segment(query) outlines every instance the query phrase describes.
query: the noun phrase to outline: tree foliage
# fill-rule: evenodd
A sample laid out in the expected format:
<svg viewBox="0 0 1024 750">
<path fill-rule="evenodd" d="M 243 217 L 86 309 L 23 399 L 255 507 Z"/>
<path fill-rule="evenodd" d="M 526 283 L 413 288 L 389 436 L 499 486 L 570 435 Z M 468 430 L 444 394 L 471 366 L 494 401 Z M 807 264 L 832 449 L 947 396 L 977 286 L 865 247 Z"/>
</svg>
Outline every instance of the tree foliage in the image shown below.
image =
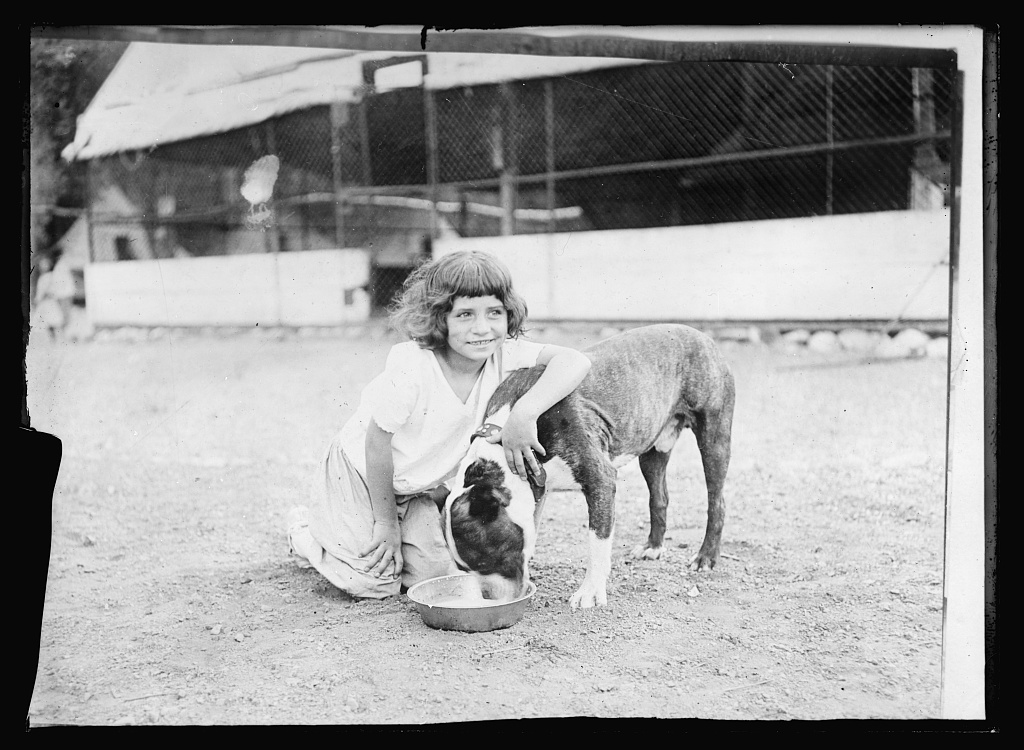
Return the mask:
<svg viewBox="0 0 1024 750">
<path fill-rule="evenodd" d="M 70 207 L 84 207 L 86 199 L 81 165 L 67 163 L 60 156 L 61 150 L 73 140 L 77 118 L 82 114 L 128 45 L 122 42 L 33 38 L 30 42 L 30 70 L 28 116 L 30 158 L 29 175 L 33 247 L 47 248 L 68 223 L 54 216 L 50 208 L 55 206 Z"/>
</svg>

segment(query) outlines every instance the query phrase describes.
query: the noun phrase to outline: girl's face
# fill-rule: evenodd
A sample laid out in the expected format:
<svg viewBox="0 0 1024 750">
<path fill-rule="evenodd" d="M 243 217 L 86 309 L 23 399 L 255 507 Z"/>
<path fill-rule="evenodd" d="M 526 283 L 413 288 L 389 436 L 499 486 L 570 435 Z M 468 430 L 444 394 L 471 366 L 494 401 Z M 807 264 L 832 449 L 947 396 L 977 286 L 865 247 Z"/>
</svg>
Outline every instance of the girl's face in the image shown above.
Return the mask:
<svg viewBox="0 0 1024 750">
<path fill-rule="evenodd" d="M 449 353 L 474 363 L 482 364 L 502 345 L 508 333 L 508 313 L 502 302 L 494 295 L 477 297 L 456 297 L 446 318 L 448 333 L 447 342 Z"/>
</svg>

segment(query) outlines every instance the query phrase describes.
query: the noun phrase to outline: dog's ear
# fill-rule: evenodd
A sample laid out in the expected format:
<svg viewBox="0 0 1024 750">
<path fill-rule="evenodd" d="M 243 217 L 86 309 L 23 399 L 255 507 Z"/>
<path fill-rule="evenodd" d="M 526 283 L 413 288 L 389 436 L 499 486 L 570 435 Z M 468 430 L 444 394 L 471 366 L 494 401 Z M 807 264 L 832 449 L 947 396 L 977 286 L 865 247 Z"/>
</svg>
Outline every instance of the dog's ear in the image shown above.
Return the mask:
<svg viewBox="0 0 1024 750">
<path fill-rule="evenodd" d="M 464 475 L 464 485 L 468 487 L 469 515 L 482 522 L 489 523 L 496 519 L 501 508 L 510 504 L 511 496 L 504 484 L 504 474 L 495 462 L 487 459 L 478 459 L 468 466 Z"/>
<path fill-rule="evenodd" d="M 504 473 L 498 465 L 493 460 L 487 459 L 477 459 L 467 467 L 464 476 L 464 486 L 476 485 L 490 487 L 501 487 L 504 482 Z"/>
</svg>

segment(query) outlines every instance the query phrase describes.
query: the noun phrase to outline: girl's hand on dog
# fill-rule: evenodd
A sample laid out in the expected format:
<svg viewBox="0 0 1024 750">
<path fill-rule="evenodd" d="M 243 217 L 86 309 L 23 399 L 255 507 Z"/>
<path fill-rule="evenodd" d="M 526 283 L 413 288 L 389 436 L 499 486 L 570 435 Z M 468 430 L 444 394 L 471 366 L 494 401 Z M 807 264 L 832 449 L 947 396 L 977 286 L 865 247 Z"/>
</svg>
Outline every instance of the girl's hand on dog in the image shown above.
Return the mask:
<svg viewBox="0 0 1024 750">
<path fill-rule="evenodd" d="M 368 558 L 368 562 L 364 568 L 365 571 L 377 577 L 382 577 L 390 564 L 394 563 L 394 576 L 400 575 L 404 562 L 401 550 L 402 543 L 400 526 L 396 523 L 380 522 L 375 521 L 371 541 L 367 548 L 361 553 L 361 557 Z"/>
<path fill-rule="evenodd" d="M 528 470 L 536 474 L 540 474 L 540 465 L 535 454 L 547 455 L 538 438 L 536 418 L 531 418 L 513 408 L 503 429 L 497 434 L 486 438 L 491 443 L 501 442 L 504 450 L 509 469 L 524 481 L 528 479 Z"/>
</svg>

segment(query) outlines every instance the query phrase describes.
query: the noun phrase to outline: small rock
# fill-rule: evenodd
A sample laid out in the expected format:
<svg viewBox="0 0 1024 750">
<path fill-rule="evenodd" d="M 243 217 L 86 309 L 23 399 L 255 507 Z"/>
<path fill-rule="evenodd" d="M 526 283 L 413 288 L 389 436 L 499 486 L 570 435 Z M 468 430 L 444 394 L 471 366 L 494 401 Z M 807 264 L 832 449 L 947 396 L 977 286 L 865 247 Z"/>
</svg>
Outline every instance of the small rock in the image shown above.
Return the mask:
<svg viewBox="0 0 1024 750">
<path fill-rule="evenodd" d="M 687 596 L 692 598 L 700 595 L 701 593 L 696 585 L 695 585 L 687 592 Z"/>
<path fill-rule="evenodd" d="M 354 711 L 358 710 L 359 706 L 357 701 L 354 697 L 350 696 L 346 700 L 344 706 L 345 710 L 350 711 Z"/>
<path fill-rule="evenodd" d="M 894 337 L 894 341 L 903 346 L 909 351 L 910 356 L 924 356 L 929 342 L 930 338 L 927 334 L 920 330 L 915 328 L 907 328 L 902 330 Z"/>
<path fill-rule="evenodd" d="M 948 356 L 949 338 L 945 336 L 939 336 L 931 339 L 927 344 L 925 350 L 926 356 L 934 358 L 944 358 Z"/>
<path fill-rule="evenodd" d="M 807 329 L 794 329 L 796 330 L 788 331 L 780 336 L 780 338 L 784 343 L 793 344 L 806 344 L 811 334 Z"/>
<path fill-rule="evenodd" d="M 823 330 L 811 334 L 807 341 L 807 348 L 815 352 L 826 353 L 834 352 L 840 350 L 840 344 L 838 336 L 833 331 Z"/>
<path fill-rule="evenodd" d="M 244 636 L 242 633 L 238 633 L 234 636 L 234 640 L 238 642 L 243 642 L 244 640 Z"/>
<path fill-rule="evenodd" d="M 211 633 L 214 635 L 219 635 L 223 630 L 223 626 L 220 624 L 215 624 L 211 629 Z"/>
<path fill-rule="evenodd" d="M 870 352 L 881 340 L 881 334 L 877 332 L 860 329 L 851 328 L 840 331 L 837 336 L 842 349 L 853 352 Z"/>
</svg>

